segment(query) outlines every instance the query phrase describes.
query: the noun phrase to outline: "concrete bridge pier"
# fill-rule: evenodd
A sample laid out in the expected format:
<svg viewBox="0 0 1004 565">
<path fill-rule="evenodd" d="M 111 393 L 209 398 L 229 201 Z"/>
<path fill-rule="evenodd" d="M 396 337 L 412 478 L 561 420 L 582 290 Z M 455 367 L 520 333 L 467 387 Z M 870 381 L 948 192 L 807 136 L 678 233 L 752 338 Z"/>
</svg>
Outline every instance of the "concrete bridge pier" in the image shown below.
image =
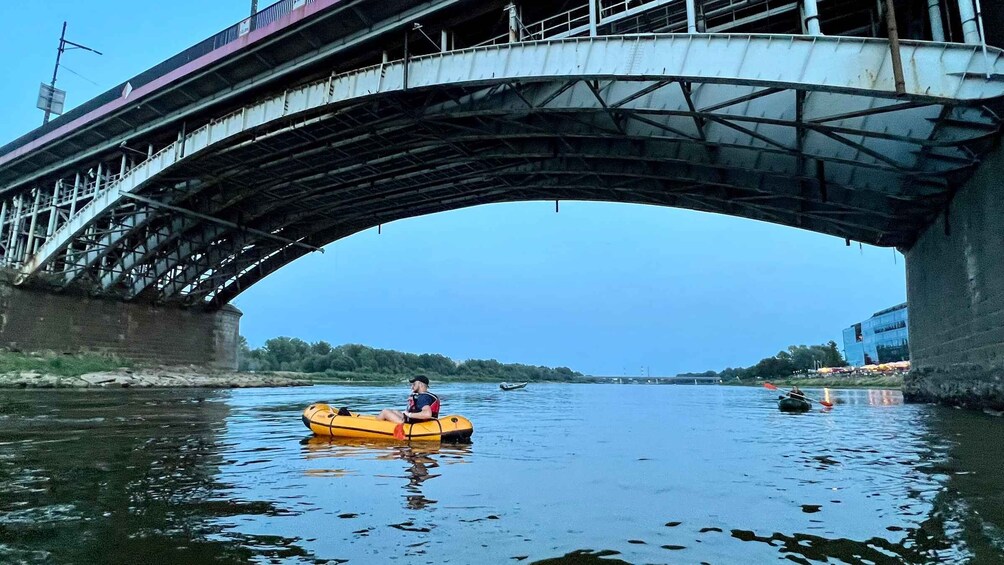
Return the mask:
<svg viewBox="0 0 1004 565">
<path fill-rule="evenodd" d="M 0 348 L 19 351 L 52 351 L 60 353 L 77 353 L 88 352 L 116 355 L 125 358 L 175 365 L 196 365 L 228 370 L 236 370 L 240 311 L 229 305 L 215 311 L 154 306 L 149 304 L 129 303 L 72 295 L 61 295 L 21 288 L 0 281 Z"/>
<path fill-rule="evenodd" d="M 934 402 L 1004 411 L 1004 148 L 998 146 L 983 162 L 975 174 L 955 195 L 946 214 L 933 223 L 906 254 L 907 293 L 910 311 L 909 322 L 910 343 L 913 368 L 903 387 L 907 401 Z"/>
</svg>

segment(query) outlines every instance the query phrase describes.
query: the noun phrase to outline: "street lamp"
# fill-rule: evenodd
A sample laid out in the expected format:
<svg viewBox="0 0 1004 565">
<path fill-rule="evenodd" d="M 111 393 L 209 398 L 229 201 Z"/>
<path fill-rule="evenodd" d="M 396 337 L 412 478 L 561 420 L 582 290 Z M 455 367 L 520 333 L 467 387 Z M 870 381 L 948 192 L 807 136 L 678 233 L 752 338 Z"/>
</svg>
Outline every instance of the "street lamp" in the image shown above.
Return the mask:
<svg viewBox="0 0 1004 565">
<path fill-rule="evenodd" d="M 39 100 L 40 104 L 39 107 L 45 111 L 43 121 L 43 125 L 47 124 L 52 113 L 62 114 L 62 103 L 65 98 L 65 91 L 58 91 L 55 88 L 61 58 L 64 51 L 76 48 L 83 49 L 102 56 L 102 53 L 96 50 L 65 39 L 65 35 L 67 24 L 64 20 L 58 49 L 56 62 L 51 82 L 47 87 L 43 82 L 40 92 Z M 55 109 L 54 100 L 58 98 L 59 108 Z"/>
</svg>

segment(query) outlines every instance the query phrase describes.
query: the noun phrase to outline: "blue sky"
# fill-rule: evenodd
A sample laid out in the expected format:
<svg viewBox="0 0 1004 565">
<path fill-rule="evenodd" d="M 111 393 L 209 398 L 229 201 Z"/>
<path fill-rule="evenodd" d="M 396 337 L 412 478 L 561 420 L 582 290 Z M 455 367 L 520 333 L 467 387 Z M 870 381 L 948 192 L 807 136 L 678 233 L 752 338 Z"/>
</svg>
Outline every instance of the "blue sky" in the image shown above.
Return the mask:
<svg viewBox="0 0 1004 565">
<path fill-rule="evenodd" d="M 568 366 L 587 373 L 607 375 L 668 374 L 752 364 L 788 345 L 840 341 L 840 330 L 878 310 L 905 301 L 904 258 L 890 249 L 846 247 L 842 239 L 748 220 L 673 209 L 609 203 L 563 202 L 557 215 L 552 203 L 523 203 L 486 206 L 401 221 L 347 238 L 280 270 L 239 297 L 235 303 L 244 313 L 242 331 L 254 346 L 275 335 L 449 355 L 455 359 L 492 358 L 505 362 Z M 76 50 L 67 53 L 57 86 L 68 91 L 68 107 L 75 106 L 246 16 L 250 0 L 143 2 L 118 0 L 0 2 L 0 19 L 11 24 L 0 38 L 0 52 L 7 55 L 0 71 L 0 145 L 40 125 L 42 112 L 34 108 L 39 82 L 49 82 L 62 20 L 69 20 L 67 38 L 102 51 L 103 57 Z"/>
</svg>

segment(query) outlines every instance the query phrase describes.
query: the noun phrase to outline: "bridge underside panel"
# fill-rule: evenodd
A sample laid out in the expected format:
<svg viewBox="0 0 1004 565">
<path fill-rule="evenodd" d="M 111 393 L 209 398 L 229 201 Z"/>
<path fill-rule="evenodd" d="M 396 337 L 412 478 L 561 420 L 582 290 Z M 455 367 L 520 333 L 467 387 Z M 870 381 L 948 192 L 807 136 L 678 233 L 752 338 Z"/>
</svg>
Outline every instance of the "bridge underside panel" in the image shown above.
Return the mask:
<svg viewBox="0 0 1004 565">
<path fill-rule="evenodd" d="M 488 203 L 533 200 L 598 200 L 662 205 L 746 217 L 880 245 L 908 247 L 948 202 L 953 187 L 966 180 L 998 134 L 998 118 L 978 102 L 1004 94 L 1002 83 L 973 78 L 974 47 L 911 44 L 908 95 L 897 97 L 888 76 L 888 45 L 870 40 L 780 40 L 777 36 L 686 39 L 668 35 L 615 40 L 558 42 L 487 48 L 396 63 L 329 78 L 245 108 L 199 129 L 117 178 L 47 234 L 27 241 L 0 232 L 6 258 L 25 256 L 22 274 L 38 284 L 87 289 L 128 299 L 222 306 L 263 277 L 316 247 L 393 220 Z M 711 61 L 700 50 L 717 52 L 715 72 L 703 72 L 697 62 L 666 69 L 667 61 Z M 860 68 L 829 64 L 853 56 L 858 67 L 886 69 L 862 82 Z M 999 50 L 991 60 L 1003 68 Z"/>
</svg>

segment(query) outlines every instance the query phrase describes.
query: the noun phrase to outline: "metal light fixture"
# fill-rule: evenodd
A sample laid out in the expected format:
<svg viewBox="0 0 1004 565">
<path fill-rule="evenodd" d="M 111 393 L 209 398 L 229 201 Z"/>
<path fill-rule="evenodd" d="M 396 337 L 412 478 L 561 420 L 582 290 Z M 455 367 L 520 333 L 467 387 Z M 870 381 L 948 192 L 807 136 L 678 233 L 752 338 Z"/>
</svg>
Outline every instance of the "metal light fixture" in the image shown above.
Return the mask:
<svg viewBox="0 0 1004 565">
<path fill-rule="evenodd" d="M 64 20 L 57 55 L 57 57 L 52 78 L 49 85 L 42 84 L 40 90 L 38 107 L 45 111 L 43 121 L 43 125 L 47 124 L 52 113 L 61 114 L 65 97 L 65 91 L 60 91 L 55 88 L 61 58 L 65 50 L 77 48 L 86 50 L 94 53 L 98 55 L 103 55 L 99 51 L 65 39 L 65 35 L 67 24 Z"/>
</svg>

